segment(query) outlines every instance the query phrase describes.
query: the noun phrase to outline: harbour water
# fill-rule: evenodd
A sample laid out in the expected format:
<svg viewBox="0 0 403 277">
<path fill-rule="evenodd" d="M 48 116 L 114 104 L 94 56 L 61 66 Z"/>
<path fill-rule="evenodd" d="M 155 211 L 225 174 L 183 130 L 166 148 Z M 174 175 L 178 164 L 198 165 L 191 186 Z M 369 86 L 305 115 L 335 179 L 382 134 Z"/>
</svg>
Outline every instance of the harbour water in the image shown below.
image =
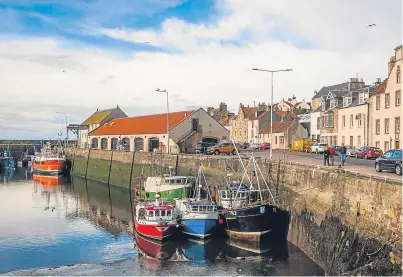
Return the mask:
<svg viewBox="0 0 403 277">
<path fill-rule="evenodd" d="M 0 274 L 45 275 L 156 275 L 220 275 L 324 275 L 323 270 L 301 251 L 290 243 L 279 245 L 266 245 L 258 249 L 246 244 L 222 239 L 211 239 L 203 243 L 197 240 L 187 239 L 156 245 L 135 234 L 133 227 L 133 204 L 128 190 L 80 178 L 67 179 L 32 176 L 30 169 L 19 168 L 12 172 L 0 173 Z"/>
</svg>

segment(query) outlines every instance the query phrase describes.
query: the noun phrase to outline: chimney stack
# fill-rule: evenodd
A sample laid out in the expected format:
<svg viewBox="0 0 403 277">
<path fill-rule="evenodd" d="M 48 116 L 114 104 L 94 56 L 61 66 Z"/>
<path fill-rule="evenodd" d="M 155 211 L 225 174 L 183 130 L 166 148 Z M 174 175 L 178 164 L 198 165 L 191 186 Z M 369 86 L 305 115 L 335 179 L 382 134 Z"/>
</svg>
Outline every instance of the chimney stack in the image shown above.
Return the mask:
<svg viewBox="0 0 403 277">
<path fill-rule="evenodd" d="M 388 64 L 388 76 L 389 76 L 394 66 L 396 61 L 395 56 L 391 56 Z"/>
</svg>

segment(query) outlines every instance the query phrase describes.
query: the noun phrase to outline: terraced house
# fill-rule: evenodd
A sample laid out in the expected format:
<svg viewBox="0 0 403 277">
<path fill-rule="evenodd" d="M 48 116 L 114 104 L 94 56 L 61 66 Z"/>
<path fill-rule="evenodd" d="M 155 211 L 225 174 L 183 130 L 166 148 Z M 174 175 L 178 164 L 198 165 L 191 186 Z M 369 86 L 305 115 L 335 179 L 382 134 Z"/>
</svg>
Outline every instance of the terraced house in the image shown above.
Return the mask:
<svg viewBox="0 0 403 277">
<path fill-rule="evenodd" d="M 397 149 L 401 148 L 401 135 L 402 123 L 401 119 L 402 113 L 401 99 L 402 79 L 402 44 L 394 49 L 396 54 L 390 57 L 388 65 L 388 77 L 385 83 L 385 87 L 376 92 L 374 92 L 369 101 L 370 108 L 369 136 L 369 146 L 374 146 L 382 149 L 384 152 L 390 149 L 396 148 Z"/>
</svg>

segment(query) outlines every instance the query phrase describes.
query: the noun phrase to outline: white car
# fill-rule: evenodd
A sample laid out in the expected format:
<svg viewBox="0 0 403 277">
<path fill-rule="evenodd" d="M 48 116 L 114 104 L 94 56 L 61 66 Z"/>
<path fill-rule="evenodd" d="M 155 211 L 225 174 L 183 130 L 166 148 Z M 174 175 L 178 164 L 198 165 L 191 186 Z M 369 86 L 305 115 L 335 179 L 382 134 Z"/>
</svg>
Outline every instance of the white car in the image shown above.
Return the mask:
<svg viewBox="0 0 403 277">
<path fill-rule="evenodd" d="M 346 156 L 352 157 L 356 157 L 355 156 L 358 150 L 356 147 L 352 146 L 346 146 Z"/>
<path fill-rule="evenodd" d="M 259 149 L 260 145 L 259 143 L 251 142 L 249 146 L 250 149 Z"/>
<path fill-rule="evenodd" d="M 324 143 L 317 143 L 311 146 L 311 153 L 322 153 L 328 148 L 328 144 Z"/>
</svg>

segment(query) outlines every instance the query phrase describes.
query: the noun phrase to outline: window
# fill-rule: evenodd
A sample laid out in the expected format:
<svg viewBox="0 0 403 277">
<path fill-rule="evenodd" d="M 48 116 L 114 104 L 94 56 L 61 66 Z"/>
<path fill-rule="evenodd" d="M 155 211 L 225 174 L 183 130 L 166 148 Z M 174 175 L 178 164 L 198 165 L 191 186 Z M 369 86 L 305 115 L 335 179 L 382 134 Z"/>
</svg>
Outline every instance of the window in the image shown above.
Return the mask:
<svg viewBox="0 0 403 277">
<path fill-rule="evenodd" d="M 396 79 L 397 83 L 400 83 L 401 74 L 400 67 L 398 64 L 396 74 Z"/>
<path fill-rule="evenodd" d="M 322 106 L 321 104 L 322 108 L 321 106 L 322 111 L 325 111 L 326 107 L 326 102 L 324 101 L 322 101 Z"/>
<path fill-rule="evenodd" d="M 316 135 L 312 135 L 312 140 L 315 140 L 316 142 Z"/>
<path fill-rule="evenodd" d="M 389 159 L 392 155 L 394 151 L 390 150 L 386 152 L 383 156 L 386 156 L 384 157 Z"/>
<path fill-rule="evenodd" d="M 278 136 L 275 136 L 275 144 L 279 143 L 278 142 Z"/>
<path fill-rule="evenodd" d="M 317 129 L 320 129 L 321 127 L 321 119 L 319 116 L 317 119 Z"/>
<path fill-rule="evenodd" d="M 342 143 L 345 144 L 345 136 L 342 136 Z"/>
<path fill-rule="evenodd" d="M 389 134 L 389 118 L 386 118 L 385 121 L 385 131 L 384 129 L 385 134 Z"/>
<path fill-rule="evenodd" d="M 361 146 L 361 136 L 357 136 L 357 145 L 360 146 Z"/>
<path fill-rule="evenodd" d="M 284 136 L 280 136 L 280 144 L 284 144 L 284 140 L 285 142 L 284 137 Z"/>
<path fill-rule="evenodd" d="M 350 146 L 354 145 L 353 142 L 353 136 L 350 136 L 350 141 L 349 145 L 352 145 Z"/>
<path fill-rule="evenodd" d="M 350 117 L 350 127 L 351 129 L 354 125 L 354 115 L 351 114 Z"/>
<path fill-rule="evenodd" d="M 338 99 L 337 98 L 335 99 L 331 99 L 330 102 L 330 108 L 335 108 L 338 104 Z"/>
<path fill-rule="evenodd" d="M 358 114 L 358 127 L 361 127 L 362 125 L 362 118 L 363 114 L 359 113 L 361 114 Z"/>
<path fill-rule="evenodd" d="M 384 141 L 384 151 L 385 153 L 388 149 L 389 151 L 389 141 Z"/>
<path fill-rule="evenodd" d="M 338 143 L 337 139 L 338 137 L 337 136 L 333 136 L 333 145 L 337 145 Z"/>
<path fill-rule="evenodd" d="M 386 93 L 385 96 L 385 108 L 389 108 L 390 106 L 390 93 Z"/>
<path fill-rule="evenodd" d="M 164 210 L 161 211 L 161 216 L 165 217 L 166 215 L 166 211 Z"/>
<path fill-rule="evenodd" d="M 376 110 L 380 110 L 381 103 L 380 102 L 380 96 L 376 96 Z"/>
<path fill-rule="evenodd" d="M 171 215 L 171 211 L 169 209 L 167 212 L 167 217 L 170 217 Z"/>
<path fill-rule="evenodd" d="M 332 113 L 328 115 L 328 127 L 330 127 L 330 128 L 334 127 L 334 117 L 333 113 Z"/>
<path fill-rule="evenodd" d="M 247 131 L 244 131 L 244 135 L 246 138 L 247 134 Z"/>
<path fill-rule="evenodd" d="M 379 135 L 380 133 L 380 119 L 377 119 L 376 122 L 376 134 Z"/>
<path fill-rule="evenodd" d="M 349 96 L 347 96 L 343 97 L 343 107 L 345 107 L 349 106 L 352 102 L 352 97 L 350 93 Z"/>
<path fill-rule="evenodd" d="M 400 106 L 401 98 L 401 90 L 399 90 L 395 92 L 395 106 Z"/>
<path fill-rule="evenodd" d="M 400 117 L 396 117 L 395 120 L 395 134 L 399 134 L 400 132 Z"/>
<path fill-rule="evenodd" d="M 149 217 L 153 217 L 154 216 L 154 212 L 152 211 L 148 211 L 148 215 Z"/>
<path fill-rule="evenodd" d="M 369 97 L 369 94 L 366 92 L 362 92 L 364 93 L 360 93 L 359 96 L 359 104 L 363 104 Z"/>
<path fill-rule="evenodd" d="M 346 122 L 345 123 L 346 119 L 344 114 L 342 117 L 342 128 L 345 128 Z"/>
<path fill-rule="evenodd" d="M 395 150 L 392 156 L 392 158 L 399 159 L 403 158 L 402 157 L 402 151 L 400 150 Z"/>
<path fill-rule="evenodd" d="M 376 148 L 380 148 L 380 143 L 381 142 L 377 141 L 375 143 Z"/>
</svg>

